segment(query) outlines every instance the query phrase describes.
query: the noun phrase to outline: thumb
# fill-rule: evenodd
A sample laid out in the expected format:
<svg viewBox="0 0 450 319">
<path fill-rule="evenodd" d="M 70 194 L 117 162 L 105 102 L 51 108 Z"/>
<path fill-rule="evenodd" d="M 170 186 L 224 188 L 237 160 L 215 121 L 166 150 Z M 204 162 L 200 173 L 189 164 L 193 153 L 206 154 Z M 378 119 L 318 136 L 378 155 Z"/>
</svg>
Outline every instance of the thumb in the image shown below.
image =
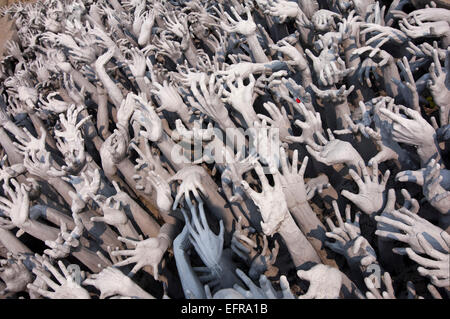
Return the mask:
<svg viewBox="0 0 450 319">
<path fill-rule="evenodd" d="M 309 271 L 299 270 L 297 272 L 297 276 L 301 279 L 308 280 L 308 281 L 310 280 L 310 276 Z"/>
</svg>

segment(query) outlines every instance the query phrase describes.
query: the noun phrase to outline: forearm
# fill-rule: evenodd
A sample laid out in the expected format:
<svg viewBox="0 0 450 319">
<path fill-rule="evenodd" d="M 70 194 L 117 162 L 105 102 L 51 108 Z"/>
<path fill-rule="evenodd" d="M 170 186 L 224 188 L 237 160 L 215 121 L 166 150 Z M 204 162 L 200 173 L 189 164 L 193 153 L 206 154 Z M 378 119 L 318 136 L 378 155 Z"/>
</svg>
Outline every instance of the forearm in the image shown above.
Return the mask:
<svg viewBox="0 0 450 319">
<path fill-rule="evenodd" d="M 202 299 L 206 298 L 205 292 L 203 286 L 191 266 L 189 259 L 189 255 L 184 251 L 178 248 L 174 248 L 174 255 L 178 272 L 183 289 L 185 296 L 189 296 L 188 293 L 189 292 L 197 298 Z"/>
<path fill-rule="evenodd" d="M 75 193 L 77 192 L 72 188 L 73 187 L 59 177 L 54 177 L 56 178 L 50 178 L 46 180 L 53 188 L 53 189 L 57 191 L 57 193 L 61 195 L 66 202 L 67 203 L 68 203 L 70 207 L 72 204 L 72 199 L 69 193 L 71 191 Z"/>
<path fill-rule="evenodd" d="M 37 134 L 40 139 L 41 135 L 41 128 L 45 130 L 47 132 L 45 142 L 51 147 L 55 149 L 57 149 L 55 140 L 54 139 L 51 134 L 48 134 L 47 129 L 41 118 L 40 118 L 34 113 L 30 113 L 28 114 L 32 122 Z"/>
<path fill-rule="evenodd" d="M 347 68 L 352 68 L 352 66 L 355 70 L 360 66 L 361 62 L 360 56 L 356 54 L 354 55 L 353 53 L 358 47 L 355 36 L 350 36 L 349 38 L 345 39 L 342 41 L 344 52 L 345 57 L 345 61 Z"/>
<path fill-rule="evenodd" d="M 265 54 L 263 49 L 260 44 L 257 37 L 256 32 L 252 34 L 247 36 L 246 38 L 250 49 L 256 62 L 261 63 L 266 63 L 270 62 L 270 61 Z"/>
<path fill-rule="evenodd" d="M 22 230 L 28 234 L 42 241 L 51 240 L 56 240 L 57 237 L 59 233 L 59 229 L 54 227 L 52 227 L 34 220 L 28 220 L 28 221 L 23 224 L 24 225 L 19 225 Z"/>
<path fill-rule="evenodd" d="M 109 124 L 108 103 L 108 99 L 106 91 L 102 88 L 97 91 L 98 100 L 97 123 L 97 130 L 101 137 L 105 140 L 112 134 L 109 131 Z"/>
<path fill-rule="evenodd" d="M 325 242 L 327 241 L 326 232 L 326 228 L 321 222 L 310 206 L 307 202 L 306 202 L 289 209 L 297 224 L 302 232 L 303 233 L 319 255 L 323 263 L 333 267 L 337 267 L 334 259 L 328 258 L 328 254 L 325 248 Z"/>
<path fill-rule="evenodd" d="M 197 65 L 197 54 L 195 46 L 192 41 L 192 39 L 187 39 L 189 40 L 183 40 L 189 42 L 185 51 L 184 50 L 184 54 L 186 58 L 190 64 L 193 67 Z M 187 36 L 190 37 L 189 33 Z"/>
<path fill-rule="evenodd" d="M 44 219 L 58 226 L 61 226 L 61 223 L 64 222 L 69 230 L 72 230 L 75 226 L 75 224 L 72 217 L 65 214 L 55 209 L 45 205 L 35 205 L 30 208 L 30 218 L 35 219 L 39 218 L 39 217 Z"/>
<path fill-rule="evenodd" d="M 383 78 L 384 83 L 386 92 L 389 97 L 395 98 L 399 96 L 398 89 L 393 80 L 394 79 L 401 81 L 399 73 L 396 64 L 392 61 L 390 61 L 386 66 L 382 68 Z"/>
<path fill-rule="evenodd" d="M 15 136 L 18 136 L 27 141 L 28 137 L 23 130 L 24 129 L 19 128 L 15 123 L 11 121 L 7 121 L 3 126 L 4 128 L 5 129 Z"/>
<path fill-rule="evenodd" d="M 70 73 L 68 73 L 72 76 L 73 80 L 80 88 L 83 87 L 85 88 L 87 92 L 91 93 L 95 102 L 96 98 L 96 94 L 97 92 L 96 88 L 82 73 L 75 69 L 72 69 Z"/>
<path fill-rule="evenodd" d="M 160 226 L 152 216 L 147 213 L 143 208 L 130 197 L 127 194 L 127 198 L 124 200 L 124 204 L 128 206 L 134 220 L 139 227 L 142 233 L 150 237 L 155 237 L 159 234 L 160 230 Z"/>
<path fill-rule="evenodd" d="M 0 229 L 0 243 L 10 252 L 14 254 L 25 253 L 32 253 L 32 251 L 25 245 L 13 234 L 8 230 L 1 228 Z"/>
<path fill-rule="evenodd" d="M 137 240 L 139 239 L 139 235 L 138 233 L 129 220 L 127 223 L 118 225 L 116 227 L 122 237 L 127 238 L 135 239 Z M 130 249 L 132 248 L 131 246 Z"/>
<path fill-rule="evenodd" d="M 9 160 L 10 165 L 19 164 L 23 163 L 23 156 L 19 153 L 6 132 L 5 131 L 3 127 L 0 127 L 0 143 L 2 147 L 5 151 L 8 157 L 8 162 Z"/>
<path fill-rule="evenodd" d="M 175 144 L 169 136 L 164 132 L 163 132 L 162 136 L 156 143 L 161 152 L 170 163 L 175 170 L 179 170 L 187 165 L 182 159 L 180 160 L 174 153 L 173 155 L 173 150 L 175 150 Z"/>
<path fill-rule="evenodd" d="M 71 256 L 72 255 L 87 267 L 91 272 L 96 273 L 100 272 L 103 268 L 107 267 L 109 265 L 106 265 L 104 261 L 93 251 L 83 246 L 78 247 L 78 248 L 71 252 Z"/>
<path fill-rule="evenodd" d="M 83 225 L 87 231 L 95 240 L 99 244 L 103 250 L 107 251 L 107 246 L 114 247 L 121 247 L 122 243 L 117 238 L 118 234 L 111 229 L 108 224 L 102 223 L 96 223 L 91 221 L 91 217 L 99 216 L 90 211 L 86 211 L 78 214 L 82 221 Z"/>
<path fill-rule="evenodd" d="M 302 232 L 297 226 L 291 216 L 289 215 L 283 222 L 279 229 L 279 233 L 283 239 L 286 245 L 291 256 L 292 261 L 296 267 L 304 267 L 312 263 L 321 263 L 320 258 L 315 250 L 304 234 Z"/>
<path fill-rule="evenodd" d="M 426 167 L 427 164 L 431 158 L 435 159 L 439 164 L 442 161 L 439 149 L 438 142 L 436 138 L 436 134 L 433 135 L 435 136 L 430 137 L 429 141 L 424 143 L 423 143 L 417 147 L 417 152 L 420 158 L 422 167 Z"/>
<path fill-rule="evenodd" d="M 113 103 L 117 109 L 120 108 L 121 103 L 123 99 L 123 96 L 121 91 L 115 83 L 114 83 L 106 72 L 103 65 L 100 67 L 96 67 L 97 76 L 98 76 L 107 92 Z"/>
</svg>

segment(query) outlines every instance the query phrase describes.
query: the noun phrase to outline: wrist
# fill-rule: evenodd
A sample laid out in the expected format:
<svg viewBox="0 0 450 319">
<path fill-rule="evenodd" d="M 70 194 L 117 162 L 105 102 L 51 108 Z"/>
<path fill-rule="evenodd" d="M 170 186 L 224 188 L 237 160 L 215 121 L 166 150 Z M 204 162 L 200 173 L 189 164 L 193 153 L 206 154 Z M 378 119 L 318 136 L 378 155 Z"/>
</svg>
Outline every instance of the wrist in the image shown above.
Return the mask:
<svg viewBox="0 0 450 319">
<path fill-rule="evenodd" d="M 169 236 L 167 234 L 163 233 L 160 232 L 157 237 L 159 241 L 159 245 L 161 249 L 161 250 L 166 251 L 170 246 L 171 241 Z"/>
</svg>

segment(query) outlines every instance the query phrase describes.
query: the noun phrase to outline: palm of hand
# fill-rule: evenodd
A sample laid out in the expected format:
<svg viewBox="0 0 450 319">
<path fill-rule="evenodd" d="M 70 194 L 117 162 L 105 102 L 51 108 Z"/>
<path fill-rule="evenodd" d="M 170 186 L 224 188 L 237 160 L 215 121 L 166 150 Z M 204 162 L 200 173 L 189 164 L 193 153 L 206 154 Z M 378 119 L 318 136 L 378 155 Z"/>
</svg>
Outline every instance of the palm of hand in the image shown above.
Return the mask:
<svg viewBox="0 0 450 319">
<path fill-rule="evenodd" d="M 145 240 L 138 243 L 136 247 L 134 256 L 140 261 L 137 262 L 144 265 L 148 265 L 153 266 L 159 264 L 165 252 L 165 250 L 160 247 L 160 239 L 156 238 L 149 238 Z"/>
<path fill-rule="evenodd" d="M 308 271 L 298 271 L 297 273 L 300 278 L 308 280 L 310 282 L 310 286 L 307 293 L 299 297 L 299 299 L 315 298 L 316 299 L 334 299 L 339 297 L 340 290 L 342 282 L 342 276 L 339 270 L 321 264 L 314 267 Z"/>
<path fill-rule="evenodd" d="M 96 287 L 101 292 L 100 299 L 104 299 L 104 298 L 118 294 L 122 294 L 128 287 L 131 282 L 130 278 L 123 274 L 120 270 L 116 268 L 109 267 L 104 269 L 99 273 L 91 278 L 85 280 L 84 285 L 92 285 Z"/>
<path fill-rule="evenodd" d="M 351 162 L 355 158 L 354 154 L 356 150 L 350 145 L 352 144 L 336 139 L 331 141 L 324 146 L 320 153 L 320 154 L 325 160 L 325 165 L 332 165 L 345 162 Z"/>
<path fill-rule="evenodd" d="M 86 290 L 76 283 L 71 279 L 67 279 L 66 282 L 57 288 L 55 290 L 53 299 L 90 299 L 90 296 L 87 290 Z"/>
<path fill-rule="evenodd" d="M 306 190 L 305 183 L 303 177 L 299 174 L 293 173 L 289 171 L 283 173 L 281 177 L 281 184 L 283 188 L 283 191 L 285 195 L 288 207 L 294 207 L 298 204 L 306 201 Z"/>
<path fill-rule="evenodd" d="M 101 210 L 103 210 L 104 216 L 104 221 L 108 224 L 117 226 L 118 225 L 123 225 L 127 223 L 128 219 L 124 211 L 122 210 L 111 207 L 105 207 Z"/>
<path fill-rule="evenodd" d="M 171 86 L 162 86 L 159 91 L 158 96 L 160 100 L 162 106 L 169 111 L 174 112 L 176 112 L 180 110 L 182 105 L 184 104 L 182 99 L 175 88 Z"/>
<path fill-rule="evenodd" d="M 428 87 L 430 90 L 434 100 L 439 107 L 443 107 L 448 104 L 450 93 L 449 94 L 450 86 L 450 75 L 442 69 L 442 71 L 429 83 Z"/>
<path fill-rule="evenodd" d="M 236 28 L 236 32 L 246 36 L 253 34 L 256 30 L 256 24 L 251 20 L 242 20 L 235 24 L 234 27 Z"/>
<path fill-rule="evenodd" d="M 379 211 L 383 205 L 383 193 L 386 187 L 375 182 L 368 182 L 363 189 L 361 189 L 354 201 L 357 206 L 364 212 L 368 214 Z"/>
<path fill-rule="evenodd" d="M 16 263 L 15 261 L 13 264 L 6 267 L 1 267 L 0 278 L 7 284 L 6 289 L 11 292 L 18 292 L 23 291 L 28 283 L 32 281 L 32 276 L 31 274 L 22 262 Z"/>
<path fill-rule="evenodd" d="M 155 112 L 147 112 L 140 110 L 136 110 L 134 113 L 133 118 L 142 125 L 145 129 L 145 131 L 141 131 L 140 134 L 151 141 L 154 142 L 158 141 L 161 137 L 163 132 L 161 119 L 155 114 L 151 114 Z"/>
<path fill-rule="evenodd" d="M 19 227 L 23 226 L 28 221 L 29 215 L 29 208 L 30 204 L 28 194 L 22 187 L 22 190 L 19 190 L 17 194 L 17 198 L 13 199 L 10 211 L 10 218 L 13 224 Z"/>
<path fill-rule="evenodd" d="M 272 236 L 279 228 L 284 220 L 285 220 L 289 213 L 286 200 L 284 195 L 281 189 L 277 191 L 263 191 L 263 199 L 255 201 L 255 203 L 259 209 L 264 222 L 261 222 L 261 226 L 264 233 L 268 236 Z"/>
</svg>

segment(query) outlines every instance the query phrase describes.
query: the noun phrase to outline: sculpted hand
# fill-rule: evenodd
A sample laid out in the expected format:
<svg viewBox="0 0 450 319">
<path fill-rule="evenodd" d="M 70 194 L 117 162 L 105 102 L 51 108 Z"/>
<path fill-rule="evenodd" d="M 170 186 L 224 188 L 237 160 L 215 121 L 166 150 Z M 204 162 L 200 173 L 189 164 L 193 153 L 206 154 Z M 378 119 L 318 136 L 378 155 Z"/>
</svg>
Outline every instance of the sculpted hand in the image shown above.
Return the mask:
<svg viewBox="0 0 450 319">
<path fill-rule="evenodd" d="M 32 282 L 33 279 L 31 274 L 27 268 L 23 263 L 21 259 L 17 259 L 12 259 L 2 260 L 0 268 L 0 279 L 6 284 L 6 288 L 2 291 L 0 291 L 0 295 L 10 293 L 10 292 L 15 293 L 25 291 L 28 283 Z"/>
<path fill-rule="evenodd" d="M 402 249 L 402 254 L 406 253 L 409 257 L 411 259 L 421 265 L 417 269 L 420 275 L 430 278 L 432 284 L 438 287 L 448 287 L 450 284 L 450 236 L 444 231 L 442 231 L 442 236 L 447 244 L 446 251 L 444 252 L 435 249 L 425 237 L 423 233 L 417 235 L 418 241 L 424 253 L 428 257 L 423 257 L 417 254 L 413 249 L 409 248 Z"/>
<path fill-rule="evenodd" d="M 204 196 L 207 196 L 207 193 L 202 183 L 202 178 L 207 177 L 207 172 L 200 166 L 190 166 L 180 169 L 175 175 L 170 178 L 168 182 L 170 183 L 177 180 L 181 181 L 181 183 L 173 204 L 172 209 L 176 208 L 183 195 L 188 198 L 190 192 L 192 192 L 196 198 L 200 198 L 197 189 L 201 191 Z"/>
<path fill-rule="evenodd" d="M 275 169 L 271 169 L 276 184 L 272 187 L 269 183 L 268 180 L 263 171 L 262 166 L 258 164 L 254 167 L 256 172 L 262 185 L 262 192 L 259 193 L 250 188 L 249 184 L 245 181 L 242 181 L 241 183 L 249 197 L 253 200 L 260 211 L 263 220 L 261 223 L 262 230 L 267 236 L 271 236 L 276 233 L 283 222 L 289 214 L 287 204 L 283 190 L 280 174 Z"/>
<path fill-rule="evenodd" d="M 375 219 L 377 222 L 377 230 L 375 234 L 381 237 L 388 238 L 406 243 L 415 251 L 419 253 L 424 253 L 425 251 L 418 239 L 418 235 L 423 235 L 434 248 L 444 253 L 448 249 L 447 244 L 442 237 L 443 230 L 437 226 L 436 226 L 405 207 L 403 207 L 397 210 L 384 211 L 380 216 L 376 216 Z M 396 249 L 396 253 L 401 253 L 402 249 Z"/>
<path fill-rule="evenodd" d="M 83 281 L 82 285 L 88 285 L 93 286 L 101 292 L 100 299 L 104 299 L 116 295 L 134 297 L 138 295 L 143 290 L 133 282 L 129 277 L 122 273 L 119 269 L 111 267 L 107 267 L 97 274 L 93 274 Z M 149 298 L 153 298 L 149 294 Z"/>
<path fill-rule="evenodd" d="M 363 272 L 369 264 L 375 263 L 377 259 L 375 250 L 372 248 L 367 239 L 362 236 L 359 223 L 360 216 L 360 212 L 356 213 L 354 222 L 351 221 L 351 216 L 350 205 L 347 205 L 345 210 L 346 220 L 344 224 L 336 201 L 331 202 L 338 222 L 337 228 L 330 218 L 327 218 L 326 221 L 331 231 L 326 233 L 326 236 L 331 239 L 335 239 L 335 242 L 328 241 L 324 244 L 335 252 L 344 256 L 351 267 L 360 267 Z"/>
<path fill-rule="evenodd" d="M 378 167 L 378 163 L 374 161 L 372 169 L 372 176 L 370 176 L 364 164 L 360 162 L 360 167 L 364 181 L 360 177 L 352 168 L 348 171 L 359 188 L 359 194 L 354 194 L 344 189 L 341 193 L 342 195 L 351 201 L 366 214 L 370 216 L 377 214 L 383 207 L 385 195 L 384 195 L 386 184 L 390 175 L 390 171 L 386 170 L 380 182 L 378 175 L 379 174 Z"/>
<path fill-rule="evenodd" d="M 237 12 L 235 8 L 231 6 L 231 10 L 235 16 L 236 20 L 231 17 L 227 12 L 224 13 L 230 24 L 223 23 L 222 21 L 221 26 L 225 31 L 230 33 L 235 32 L 239 33 L 246 36 L 254 34 L 256 31 L 256 25 L 253 19 L 249 8 L 246 6 L 245 11 L 247 16 L 247 20 L 243 20 Z"/>
<path fill-rule="evenodd" d="M 10 180 L 15 189 L 14 191 L 6 182 L 3 186 L 4 192 L 9 195 L 10 200 L 0 196 L 0 209 L 9 217 L 11 221 L 15 226 L 20 228 L 25 226 L 30 223 L 29 219 L 29 215 L 30 201 L 28 196 L 28 192 L 24 184 L 20 184 L 14 179 Z"/>
<path fill-rule="evenodd" d="M 222 269 L 220 262 L 223 250 L 224 237 L 224 230 L 223 221 L 220 219 L 220 227 L 219 234 L 215 235 L 210 228 L 207 222 L 203 206 L 203 202 L 197 195 L 196 198 L 198 205 L 199 216 L 196 208 L 192 202 L 189 193 L 186 197 L 186 201 L 190 209 L 191 215 L 191 222 L 189 219 L 185 210 L 181 209 L 189 232 L 189 237 L 191 242 L 204 264 L 208 267 L 209 271 L 214 278 L 217 279 L 221 277 Z"/>
<path fill-rule="evenodd" d="M 328 135 L 330 136 L 330 140 L 328 141 L 320 134 L 317 135 L 322 141 L 325 145 L 320 145 L 316 144 L 306 145 L 306 148 L 311 155 L 318 161 L 323 163 L 328 166 L 333 165 L 340 163 L 344 163 L 347 165 L 352 165 L 359 168 L 359 163 L 363 161 L 360 155 L 350 143 L 340 140 L 336 139 L 328 128 Z"/>
<path fill-rule="evenodd" d="M 52 265 L 48 261 L 44 260 L 44 265 L 51 273 L 57 281 L 57 283 L 51 279 L 49 274 L 37 269 L 33 269 L 33 273 L 38 277 L 47 283 L 48 287 L 52 289 L 53 291 L 43 289 L 39 287 L 34 284 L 28 284 L 27 287 L 29 290 L 39 294 L 47 298 L 54 299 L 91 299 L 88 291 L 83 288 L 76 282 L 75 282 L 65 266 L 62 261 L 58 261 L 58 265 L 64 276 Z"/>
<path fill-rule="evenodd" d="M 169 243 L 167 239 L 163 237 L 148 238 L 144 240 L 138 241 L 120 237 L 118 239 L 128 245 L 135 248 L 133 249 L 113 251 L 111 256 L 126 256 L 126 259 L 115 264 L 114 266 L 119 267 L 135 263 L 135 265 L 127 276 L 133 276 L 142 268 L 146 266 L 151 266 L 153 270 L 153 275 L 156 281 L 158 278 L 158 267 L 164 254 L 169 246 Z"/>
<path fill-rule="evenodd" d="M 299 296 L 299 299 L 338 299 L 342 283 L 342 273 L 337 269 L 323 264 L 319 264 L 306 271 L 300 270 L 296 272 L 300 279 L 306 280 L 310 282 L 309 288 L 306 294 Z"/>
</svg>

